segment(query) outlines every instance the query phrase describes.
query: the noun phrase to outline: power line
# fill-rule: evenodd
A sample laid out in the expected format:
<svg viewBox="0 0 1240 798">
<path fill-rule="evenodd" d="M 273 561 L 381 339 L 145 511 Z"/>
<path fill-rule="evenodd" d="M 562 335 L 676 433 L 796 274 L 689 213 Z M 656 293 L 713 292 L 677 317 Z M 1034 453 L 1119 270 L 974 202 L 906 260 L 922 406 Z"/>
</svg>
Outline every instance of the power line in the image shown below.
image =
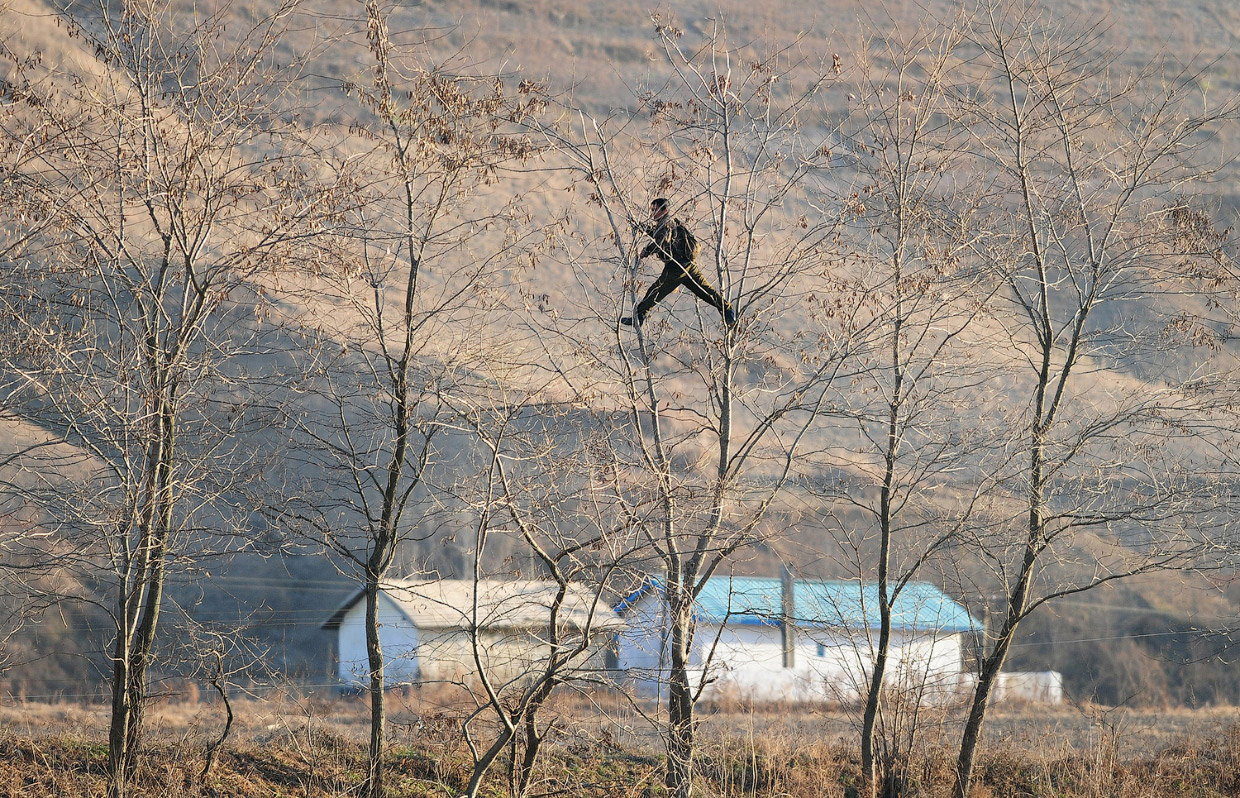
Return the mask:
<svg viewBox="0 0 1240 798">
<path fill-rule="evenodd" d="M 1181 629 L 1161 632 L 1115 635 L 1113 636 L 1064 640 L 1030 641 L 1012 644 L 1011 648 L 1018 648 L 1063 645 L 1084 643 L 1105 642 L 1120 640 L 1149 638 L 1173 636 L 1188 634 L 1211 635 L 1227 634 L 1225 630 Z"/>
</svg>

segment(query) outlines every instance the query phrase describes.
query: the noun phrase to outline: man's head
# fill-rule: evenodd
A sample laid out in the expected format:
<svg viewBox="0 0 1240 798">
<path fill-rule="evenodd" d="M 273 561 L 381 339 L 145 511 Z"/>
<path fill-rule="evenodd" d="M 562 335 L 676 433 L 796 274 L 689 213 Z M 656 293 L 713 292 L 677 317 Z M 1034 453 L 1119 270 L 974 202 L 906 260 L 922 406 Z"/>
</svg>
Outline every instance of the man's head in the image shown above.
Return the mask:
<svg viewBox="0 0 1240 798">
<path fill-rule="evenodd" d="M 651 213 L 652 217 L 655 221 L 659 221 L 666 217 L 670 210 L 670 201 L 665 197 L 661 197 L 654 199 L 651 203 Z"/>
</svg>

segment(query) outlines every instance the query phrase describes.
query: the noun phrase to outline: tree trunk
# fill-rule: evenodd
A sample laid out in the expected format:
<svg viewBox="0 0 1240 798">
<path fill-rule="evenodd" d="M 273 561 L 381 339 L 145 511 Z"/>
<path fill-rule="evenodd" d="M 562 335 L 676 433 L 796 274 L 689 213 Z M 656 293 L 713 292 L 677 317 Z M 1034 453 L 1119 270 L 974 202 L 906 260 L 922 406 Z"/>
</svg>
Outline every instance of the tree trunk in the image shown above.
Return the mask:
<svg viewBox="0 0 1240 798">
<path fill-rule="evenodd" d="M 890 611 L 886 608 L 879 636 L 879 641 L 863 714 L 863 725 L 861 739 L 861 750 L 863 789 L 864 794 L 872 798 L 877 794 L 878 779 L 875 750 L 875 738 L 878 712 L 881 700 L 890 643 Z"/>
<path fill-rule="evenodd" d="M 1037 556 L 1036 539 L 1031 538 L 1027 547 L 1020 576 L 1015 589 L 1008 599 L 1007 615 L 1003 625 L 996 637 L 995 647 L 991 654 L 983 660 L 968 717 L 962 736 L 957 765 L 957 780 L 953 798 L 967 798 L 976 753 L 990 698 L 995 682 L 1004 665 L 1017 628 L 1026 608 L 1029 588 Z M 1031 515 L 1031 523 L 1038 520 L 1037 531 L 1041 534 L 1040 515 L 1036 512 Z"/>
<path fill-rule="evenodd" d="M 130 707 L 129 679 L 128 674 L 129 661 L 127 592 L 122 589 L 118 609 L 119 620 L 113 655 L 112 701 L 108 743 L 109 747 L 108 772 L 108 798 L 124 798 L 128 778 L 127 767 L 129 759 L 127 748 Z"/>
<path fill-rule="evenodd" d="M 953 794 L 955 798 L 967 798 L 970 786 L 976 751 L 978 747 L 991 693 L 998 673 L 1006 656 L 1006 649 L 1003 657 L 997 658 L 993 655 L 985 659 L 979 673 L 979 678 L 963 733 L 957 765 L 957 783 Z"/>
<path fill-rule="evenodd" d="M 524 751 L 520 761 L 516 766 L 515 777 L 513 785 L 513 798 L 523 798 L 529 789 L 540 749 L 542 740 L 542 736 L 538 733 L 536 715 L 531 712 L 527 712 L 524 724 Z"/>
<path fill-rule="evenodd" d="M 463 798 L 477 798 L 483 778 L 500 753 L 507 747 L 511 756 L 508 775 L 513 798 L 520 798 L 528 788 L 543 737 L 537 732 L 537 715 L 554 688 L 555 681 L 551 674 L 559 670 L 559 664 L 552 664 L 548 669 L 547 677 L 536 687 L 525 707 L 506 714 L 499 733 L 491 745 L 476 762 Z M 518 763 L 518 749 L 522 741 L 518 723 L 524 723 L 524 755 Z"/>
<path fill-rule="evenodd" d="M 159 618 L 166 576 L 165 562 L 172 520 L 171 470 L 175 416 L 167 403 L 160 403 L 157 436 L 148 460 L 148 509 L 143 524 L 136 573 L 132 589 L 127 578 L 119 589 L 118 610 L 119 626 L 114 650 L 112 715 L 109 730 L 109 798 L 123 798 L 141 745 L 147 687 L 147 674 Z"/>
<path fill-rule="evenodd" d="M 171 388 L 170 398 L 159 401 L 156 434 L 156 453 L 152 458 L 154 471 L 153 488 L 150 500 L 153 506 L 148 521 L 150 528 L 144 536 L 149 549 L 144 555 L 147 562 L 145 596 L 135 633 L 128 672 L 129 712 L 126 734 L 126 772 L 131 773 L 136 765 L 136 758 L 141 746 L 151 655 L 159 620 L 166 577 L 166 560 L 173 520 L 172 467 L 175 437 L 175 387 Z"/>
<path fill-rule="evenodd" d="M 127 774 L 132 773 L 141 744 L 148 684 L 148 671 L 150 663 L 150 653 L 158 623 L 164 583 L 164 570 L 162 566 L 162 551 L 160 554 L 147 589 L 146 601 L 136 634 L 133 650 L 130 654 L 127 686 L 129 710 L 125 732 L 126 736 L 125 751 L 125 770 Z"/>
<path fill-rule="evenodd" d="M 379 591 L 378 576 L 368 573 L 365 590 L 366 636 L 369 672 L 370 711 L 370 736 L 368 766 L 365 793 L 369 798 L 382 798 L 384 794 L 383 771 L 385 724 L 386 718 L 384 660 L 379 634 L 378 617 L 378 599 Z"/>
<path fill-rule="evenodd" d="M 515 729 L 511 723 L 503 723 L 499 734 L 490 746 L 476 762 L 467 787 L 463 794 L 463 798 L 476 798 L 480 791 L 482 781 L 486 773 L 504 748 L 512 746 L 515 742 Z"/>
<path fill-rule="evenodd" d="M 861 747 L 863 789 L 866 796 L 873 798 L 877 793 L 877 769 L 874 749 L 876 726 L 889 654 L 892 620 L 889 578 L 893 518 L 892 495 L 894 489 L 896 456 L 900 438 L 900 394 L 903 384 L 899 347 L 901 324 L 898 317 L 892 342 L 894 372 L 894 394 L 889 407 L 884 479 L 881 491 L 879 515 L 880 541 L 877 580 L 880 620 L 879 638 L 863 715 Z M 899 262 L 897 258 L 897 279 L 899 275 Z"/>
<path fill-rule="evenodd" d="M 118 602 L 119 625 L 113 651 L 112 703 L 109 730 L 109 798 L 123 798 L 134 767 L 141 742 L 144 704 L 146 697 L 149 655 L 157 626 L 164 581 L 161 546 L 149 554 L 153 566 L 159 565 L 145 578 L 145 597 L 140 616 L 133 617 L 138 597 L 125 587 Z"/>
<path fill-rule="evenodd" d="M 666 785 L 673 798 L 691 798 L 695 741 L 694 693 L 689 674 L 689 664 L 693 633 L 692 603 L 677 586 L 669 585 L 670 647 L 668 697 L 669 734 L 667 740 L 668 756 Z"/>
</svg>

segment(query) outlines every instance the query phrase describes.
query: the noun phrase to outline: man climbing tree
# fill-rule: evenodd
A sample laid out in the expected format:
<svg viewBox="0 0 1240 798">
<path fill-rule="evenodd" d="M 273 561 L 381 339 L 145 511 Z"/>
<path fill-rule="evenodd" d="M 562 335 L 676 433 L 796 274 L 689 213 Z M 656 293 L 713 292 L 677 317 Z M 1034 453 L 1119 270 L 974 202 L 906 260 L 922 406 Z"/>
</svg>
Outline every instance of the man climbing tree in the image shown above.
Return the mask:
<svg viewBox="0 0 1240 798">
<path fill-rule="evenodd" d="M 727 325 L 736 324 L 736 314 L 730 303 L 726 301 L 720 292 L 710 285 L 694 263 L 700 249 L 696 239 L 678 219 L 670 215 L 669 200 L 660 196 L 651 202 L 652 222 L 642 228 L 653 240 L 639 253 L 639 260 L 656 254 L 664 263 L 664 270 L 650 287 L 636 308 L 634 316 L 621 318 L 621 323 L 628 325 L 641 325 L 652 308 L 683 284 L 701 300 L 719 309 Z"/>
</svg>

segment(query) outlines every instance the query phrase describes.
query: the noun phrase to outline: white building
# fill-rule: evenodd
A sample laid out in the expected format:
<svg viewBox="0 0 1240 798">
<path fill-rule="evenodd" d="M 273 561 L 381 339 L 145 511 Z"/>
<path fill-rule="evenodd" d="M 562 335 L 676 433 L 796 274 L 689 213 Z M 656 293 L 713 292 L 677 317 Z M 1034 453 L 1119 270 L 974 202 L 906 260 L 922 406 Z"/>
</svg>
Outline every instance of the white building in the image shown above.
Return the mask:
<svg viewBox="0 0 1240 798">
<path fill-rule="evenodd" d="M 1003 672 L 998 675 L 992 697 L 993 702 L 1053 704 L 1060 704 L 1064 702 L 1065 696 L 1062 673 L 1055 671 L 1043 671 L 1041 672 Z"/>
<path fill-rule="evenodd" d="M 693 684 L 708 680 L 702 697 L 716 699 L 728 697 L 762 701 L 779 700 L 853 702 L 866 693 L 877 644 L 879 611 L 876 587 L 852 581 L 821 581 L 718 577 L 708 581 L 697 602 L 697 629 L 691 657 Z M 893 607 L 893 627 L 886 683 L 944 700 L 954 694 L 962 677 L 965 641 L 982 627 L 957 603 L 929 583 L 910 583 L 901 591 Z M 661 580 L 652 578 L 615 607 L 629 625 L 616 639 L 618 664 L 641 690 L 657 691 L 666 684 L 667 607 Z"/>
<path fill-rule="evenodd" d="M 550 643 L 551 609 L 559 588 L 554 582 L 525 580 L 393 579 L 383 583 L 379 597 L 380 638 L 385 657 L 385 674 L 388 685 L 436 682 L 469 683 L 476 676 L 475 645 L 491 679 L 500 684 L 533 672 L 546 657 Z M 577 647 L 584 633 L 599 641 L 590 650 L 598 652 L 623 624 L 614 611 L 581 585 L 570 585 L 556 619 L 561 647 Z M 368 683 L 369 664 L 366 651 L 364 591 L 359 588 L 321 627 L 337 632 L 338 676 L 345 686 L 363 686 Z M 577 667 L 587 667 L 585 655 Z"/>
</svg>

